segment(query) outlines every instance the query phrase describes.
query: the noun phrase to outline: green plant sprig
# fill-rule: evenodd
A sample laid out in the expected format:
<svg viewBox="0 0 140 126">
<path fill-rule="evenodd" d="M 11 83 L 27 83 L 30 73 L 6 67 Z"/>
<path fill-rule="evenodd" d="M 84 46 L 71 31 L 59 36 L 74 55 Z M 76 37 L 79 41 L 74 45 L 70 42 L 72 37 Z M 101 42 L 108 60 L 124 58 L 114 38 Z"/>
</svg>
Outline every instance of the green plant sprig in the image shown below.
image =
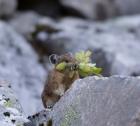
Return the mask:
<svg viewBox="0 0 140 126">
<path fill-rule="evenodd" d="M 92 75 L 100 75 L 102 71 L 102 68 L 95 67 L 97 66 L 96 65 L 95 63 L 91 63 L 91 58 L 90 58 L 92 53 L 89 51 L 83 52 L 85 51 L 82 51 L 75 54 L 75 59 L 76 59 L 78 63 L 78 67 L 77 71 L 78 71 L 80 76 L 82 77 L 86 77 Z M 66 69 L 67 65 L 67 63 L 63 62 L 61 63 L 59 63 L 56 67 L 57 70 L 62 71 Z"/>
</svg>

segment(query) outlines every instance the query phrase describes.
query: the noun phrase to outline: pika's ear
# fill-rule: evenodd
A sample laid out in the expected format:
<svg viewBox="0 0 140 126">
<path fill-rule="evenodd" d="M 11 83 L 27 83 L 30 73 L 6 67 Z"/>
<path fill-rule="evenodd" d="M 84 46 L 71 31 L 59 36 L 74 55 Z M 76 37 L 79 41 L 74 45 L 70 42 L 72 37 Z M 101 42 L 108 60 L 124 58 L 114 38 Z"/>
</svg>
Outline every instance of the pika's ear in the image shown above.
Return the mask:
<svg viewBox="0 0 140 126">
<path fill-rule="evenodd" d="M 50 63 L 55 64 L 57 63 L 58 59 L 59 56 L 55 54 L 53 54 L 49 56 L 49 59 Z"/>
</svg>

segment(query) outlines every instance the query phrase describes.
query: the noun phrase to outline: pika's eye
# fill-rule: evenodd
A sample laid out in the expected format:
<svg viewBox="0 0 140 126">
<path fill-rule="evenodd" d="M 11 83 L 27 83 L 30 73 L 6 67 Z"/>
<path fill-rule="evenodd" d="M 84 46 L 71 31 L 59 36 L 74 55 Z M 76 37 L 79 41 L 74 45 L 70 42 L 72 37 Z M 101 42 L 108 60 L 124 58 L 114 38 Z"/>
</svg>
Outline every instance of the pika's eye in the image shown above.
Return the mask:
<svg viewBox="0 0 140 126">
<path fill-rule="evenodd" d="M 66 60 L 64 61 L 67 63 L 70 61 Z"/>
<path fill-rule="evenodd" d="M 53 54 L 49 56 L 49 59 L 52 64 L 56 64 L 58 60 L 58 56 L 59 55 Z"/>
</svg>

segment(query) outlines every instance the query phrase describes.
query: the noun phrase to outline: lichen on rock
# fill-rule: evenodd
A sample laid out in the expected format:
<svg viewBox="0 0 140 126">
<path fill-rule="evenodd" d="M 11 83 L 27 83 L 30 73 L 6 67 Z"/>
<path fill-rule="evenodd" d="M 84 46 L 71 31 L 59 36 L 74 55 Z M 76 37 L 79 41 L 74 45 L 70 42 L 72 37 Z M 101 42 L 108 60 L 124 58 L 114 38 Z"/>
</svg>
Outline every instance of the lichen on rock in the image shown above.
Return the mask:
<svg viewBox="0 0 140 126">
<path fill-rule="evenodd" d="M 9 86 L 1 84 L 3 83 L 1 81 L 0 84 L 0 126 L 24 126 L 22 125 L 30 120 L 26 119 L 25 114 L 24 116 L 23 112 L 22 108 L 15 95 L 13 91 Z"/>
</svg>

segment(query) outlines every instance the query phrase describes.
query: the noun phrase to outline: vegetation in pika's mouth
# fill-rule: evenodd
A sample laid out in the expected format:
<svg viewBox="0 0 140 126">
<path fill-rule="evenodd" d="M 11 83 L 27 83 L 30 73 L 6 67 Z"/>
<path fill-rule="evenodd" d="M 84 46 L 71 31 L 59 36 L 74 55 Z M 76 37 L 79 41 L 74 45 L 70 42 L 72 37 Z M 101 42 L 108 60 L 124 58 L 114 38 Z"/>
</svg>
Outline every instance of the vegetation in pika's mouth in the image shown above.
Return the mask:
<svg viewBox="0 0 140 126">
<path fill-rule="evenodd" d="M 77 64 L 74 64 L 77 65 L 76 70 L 80 73 L 78 74 L 82 77 L 84 77 L 92 75 L 100 75 L 102 71 L 102 68 L 100 68 L 96 67 L 96 63 L 92 63 L 91 61 L 91 57 L 90 59 L 92 53 L 89 51 L 83 52 L 85 51 L 79 51 L 81 52 L 77 52 L 75 55 L 75 59 L 77 60 Z M 61 63 L 59 63 L 56 67 L 56 69 L 61 71 L 66 69 L 67 66 L 68 68 L 67 63 L 63 62 Z M 73 67 L 74 65 L 73 63 L 71 66 L 68 67 Z M 74 70 L 76 69 L 72 68 L 70 69 Z"/>
</svg>

